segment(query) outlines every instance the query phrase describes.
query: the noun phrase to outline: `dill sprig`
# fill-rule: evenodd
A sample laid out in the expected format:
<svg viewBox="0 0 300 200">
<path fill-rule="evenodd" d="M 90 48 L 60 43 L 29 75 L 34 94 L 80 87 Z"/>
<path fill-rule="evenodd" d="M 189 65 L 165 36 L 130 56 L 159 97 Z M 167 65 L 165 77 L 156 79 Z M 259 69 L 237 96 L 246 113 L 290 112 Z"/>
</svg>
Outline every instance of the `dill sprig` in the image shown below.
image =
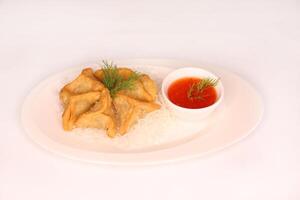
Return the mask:
<svg viewBox="0 0 300 200">
<path fill-rule="evenodd" d="M 116 93 L 122 90 L 130 90 L 134 89 L 136 80 L 138 80 L 140 76 L 140 73 L 133 71 L 135 72 L 131 73 L 127 79 L 123 78 L 119 73 L 117 67 L 117 65 L 113 64 L 113 62 L 108 63 L 107 61 L 103 61 L 104 66 L 102 68 L 104 76 L 103 79 L 103 84 L 107 87 L 110 92 L 110 94 L 113 98 L 116 94 Z"/>
<path fill-rule="evenodd" d="M 115 87 L 116 83 L 121 81 L 121 78 L 119 74 L 118 73 L 117 66 L 112 63 L 114 62 L 108 63 L 108 62 L 103 60 L 103 62 L 104 66 L 102 68 L 104 76 L 103 77 L 103 84 L 110 90 L 111 90 Z"/>
<path fill-rule="evenodd" d="M 214 87 L 218 84 L 219 78 L 218 79 L 208 78 L 204 78 L 199 81 L 200 82 L 194 83 L 193 83 L 187 92 L 188 98 L 194 98 L 202 100 L 204 99 L 204 96 L 201 96 L 201 94 L 206 88 L 210 87 Z M 197 96 L 193 96 L 194 93 L 197 93 Z"/>
</svg>

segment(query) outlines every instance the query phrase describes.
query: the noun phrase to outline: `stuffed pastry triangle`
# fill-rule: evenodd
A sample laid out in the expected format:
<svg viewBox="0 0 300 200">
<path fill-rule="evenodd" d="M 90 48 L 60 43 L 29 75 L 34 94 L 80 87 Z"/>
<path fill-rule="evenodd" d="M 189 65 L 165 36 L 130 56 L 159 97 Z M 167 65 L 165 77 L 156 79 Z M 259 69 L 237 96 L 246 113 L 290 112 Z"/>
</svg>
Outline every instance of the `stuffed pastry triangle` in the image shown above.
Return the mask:
<svg viewBox="0 0 300 200">
<path fill-rule="evenodd" d="M 87 68 L 83 70 L 82 70 L 81 74 L 74 80 L 63 87 L 60 92 L 60 98 L 62 102 L 64 107 L 68 104 L 71 96 L 85 93 L 95 91 L 100 91 L 104 89 L 105 88 L 103 84 L 94 77 L 93 71 L 91 68 Z"/>
<path fill-rule="evenodd" d="M 135 99 L 150 102 L 155 100 L 157 96 L 157 87 L 155 83 L 148 75 L 143 74 L 139 76 L 139 78 L 135 81 L 133 89 L 125 89 L 118 92 L 119 94 L 123 94 Z M 120 76 L 126 80 L 127 79 L 134 73 L 134 71 L 130 69 L 126 68 L 118 68 L 117 71 Z M 104 76 L 104 72 L 102 68 L 101 70 L 99 70 L 95 71 L 95 77 L 99 80 L 103 82 Z"/>
<path fill-rule="evenodd" d="M 74 128 L 74 124 L 75 122 L 82 113 L 89 111 L 94 104 L 99 100 L 101 96 L 101 92 L 90 92 L 82 94 L 71 96 L 70 95 L 69 102 L 66 106 L 65 110 L 63 114 L 63 126 L 64 130 L 71 130 Z"/>
<path fill-rule="evenodd" d="M 114 137 L 116 134 L 116 130 L 115 119 L 113 110 L 112 105 L 112 101 L 108 90 L 106 89 L 101 92 L 100 98 L 99 98 L 95 103 L 88 111 L 84 113 L 79 116 L 75 123 L 75 127 L 86 128 L 98 128 L 106 130 L 109 137 Z"/>
<path fill-rule="evenodd" d="M 117 94 L 113 100 L 113 104 L 116 112 L 116 116 L 119 126 L 119 132 L 122 136 L 123 135 L 128 131 L 131 126 L 137 122 L 137 120 L 145 116 L 146 114 L 151 112 L 160 108 L 160 105 L 153 103 L 145 102 L 134 99 L 125 95 L 119 94 Z"/>
</svg>

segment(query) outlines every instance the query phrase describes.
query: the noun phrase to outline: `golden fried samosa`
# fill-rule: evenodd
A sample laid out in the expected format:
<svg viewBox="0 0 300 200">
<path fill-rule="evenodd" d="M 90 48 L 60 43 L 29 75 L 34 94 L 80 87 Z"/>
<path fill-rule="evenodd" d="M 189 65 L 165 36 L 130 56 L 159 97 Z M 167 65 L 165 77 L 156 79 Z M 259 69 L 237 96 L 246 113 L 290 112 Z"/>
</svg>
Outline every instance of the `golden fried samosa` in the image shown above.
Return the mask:
<svg viewBox="0 0 300 200">
<path fill-rule="evenodd" d="M 94 112 L 89 112 L 91 111 L 84 113 L 78 118 L 79 119 L 75 122 L 75 126 L 77 127 L 84 128 L 97 128 L 106 130 L 109 137 L 114 137 L 116 134 L 116 130 L 114 121 L 112 117 L 104 114 L 98 111 Z"/>
<path fill-rule="evenodd" d="M 139 78 L 139 79 L 135 81 L 134 88 L 132 89 L 128 89 L 122 90 L 117 93 L 121 94 L 126 95 L 133 98 L 144 101 L 146 101 L 150 102 L 155 100 L 157 96 L 157 88 L 155 83 L 148 75 L 142 74 Z M 119 75 L 125 79 L 126 79 L 134 72 L 130 69 L 126 68 L 117 68 Z M 98 80 L 103 81 L 104 73 L 102 69 L 100 70 L 95 71 L 95 75 Z"/>
<path fill-rule="evenodd" d="M 139 119 L 145 116 L 146 114 L 151 112 L 160 108 L 160 105 L 153 103 L 145 102 L 134 99 L 125 95 L 119 94 L 117 94 L 113 100 L 113 104 L 115 108 L 118 122 L 119 124 L 119 131 L 121 135 L 124 135 L 135 122 Z"/>
<path fill-rule="evenodd" d="M 109 91 L 109 90 L 105 88 L 100 92 L 100 96 L 99 98 L 91 108 L 90 111 L 94 112 L 99 111 L 102 113 L 107 112 L 107 110 L 111 108 L 112 104 L 112 102 Z"/>
<path fill-rule="evenodd" d="M 108 89 L 105 88 L 105 89 L 101 91 L 101 93 L 100 97 L 90 109 L 89 111 L 84 113 L 79 116 L 75 123 L 75 127 L 86 128 L 101 128 L 106 130 L 109 137 L 114 137 L 116 134 L 116 130 L 115 119 L 112 106 L 112 102 Z"/>
<path fill-rule="evenodd" d="M 127 89 L 119 91 L 118 94 L 121 94 L 126 95 L 130 97 L 135 99 L 145 101 L 149 101 L 147 102 L 153 101 L 153 97 L 145 90 L 142 84 L 138 79 L 137 81 L 135 81 L 134 87 L 131 89 Z"/>
<path fill-rule="evenodd" d="M 157 93 L 158 93 L 156 84 L 155 83 L 148 75 L 143 74 L 143 75 L 140 76 L 139 80 L 142 84 L 145 90 L 150 96 L 149 100 L 151 101 L 155 101 L 157 97 Z"/>
<path fill-rule="evenodd" d="M 104 89 L 105 88 L 103 84 L 99 81 L 96 78 L 93 73 L 93 71 L 91 68 L 87 68 L 83 70 L 82 70 L 81 74 L 74 80 L 63 87 L 60 92 L 60 98 L 62 102 L 64 107 L 68 104 L 71 96 L 74 95 L 81 94 L 93 91 L 100 91 Z"/>
<path fill-rule="evenodd" d="M 70 96 L 69 102 L 66 106 L 65 110 L 63 114 L 63 126 L 64 130 L 71 130 L 74 128 L 74 124 L 78 117 L 85 112 L 89 111 L 94 104 L 99 100 L 101 96 L 101 92 L 90 92 L 86 93 L 72 96 Z"/>
<path fill-rule="evenodd" d="M 102 92 L 101 90 L 101 96 L 100 98 L 90 110 L 90 111 L 95 112 L 99 112 L 99 111 L 104 114 L 110 116 L 115 122 L 115 114 L 114 109 L 112 103 L 112 101 L 109 90 L 105 88 Z"/>
</svg>

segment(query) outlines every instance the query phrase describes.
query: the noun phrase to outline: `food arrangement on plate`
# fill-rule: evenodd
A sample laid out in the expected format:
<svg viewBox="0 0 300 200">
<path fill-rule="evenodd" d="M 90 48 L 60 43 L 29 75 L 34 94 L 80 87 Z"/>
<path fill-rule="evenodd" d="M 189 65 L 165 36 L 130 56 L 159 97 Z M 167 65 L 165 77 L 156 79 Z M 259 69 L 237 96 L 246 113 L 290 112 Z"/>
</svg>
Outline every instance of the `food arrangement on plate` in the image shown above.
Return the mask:
<svg viewBox="0 0 300 200">
<path fill-rule="evenodd" d="M 162 100 L 158 101 L 158 87 L 154 80 L 148 75 L 131 69 L 127 67 L 118 67 L 111 62 L 103 61 L 103 66 L 95 71 L 91 68 L 86 68 L 73 80 L 65 85 L 60 91 L 59 95 L 63 108 L 62 122 L 64 131 L 70 131 L 76 128 L 91 128 L 104 129 L 109 137 L 121 136 L 129 132 L 132 126 L 138 123 L 139 119 L 144 118 L 147 114 L 157 110 L 166 103 L 168 109 L 173 111 L 173 115 L 186 120 L 195 119 L 201 119 L 208 116 L 217 106 L 216 102 L 220 103 L 223 92 L 223 88 L 218 77 L 204 70 L 193 68 L 183 68 L 170 73 L 163 82 L 162 91 Z"/>
<path fill-rule="evenodd" d="M 262 117 L 263 109 L 261 98 L 252 86 L 235 74 L 219 68 L 209 67 L 203 69 L 199 63 L 183 62 L 172 60 L 138 59 L 117 61 L 118 67 L 110 62 L 86 65 L 79 68 L 71 68 L 49 77 L 36 86 L 27 97 L 23 105 L 21 118 L 23 126 L 27 133 L 34 141 L 50 151 L 75 159 L 98 163 L 121 164 L 149 164 L 186 159 L 203 155 L 210 152 L 219 150 L 244 138 L 257 126 Z"/>
</svg>

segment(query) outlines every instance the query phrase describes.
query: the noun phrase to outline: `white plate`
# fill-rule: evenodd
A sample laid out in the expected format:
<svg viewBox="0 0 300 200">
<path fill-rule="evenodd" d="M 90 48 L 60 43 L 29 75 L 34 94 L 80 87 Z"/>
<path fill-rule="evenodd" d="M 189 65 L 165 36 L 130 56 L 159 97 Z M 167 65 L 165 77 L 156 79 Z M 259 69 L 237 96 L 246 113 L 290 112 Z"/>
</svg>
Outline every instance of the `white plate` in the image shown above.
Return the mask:
<svg viewBox="0 0 300 200">
<path fill-rule="evenodd" d="M 129 150 L 120 149 L 115 147 L 115 143 L 110 144 L 108 139 L 99 140 L 99 138 L 87 137 L 81 135 L 62 131 L 60 109 L 58 97 L 58 91 L 65 83 L 71 80 L 79 73 L 82 68 L 73 68 L 50 77 L 42 82 L 29 94 L 24 103 L 21 117 L 23 125 L 28 135 L 36 142 L 48 150 L 74 159 L 96 163 L 134 165 L 152 164 L 182 160 L 201 156 L 210 152 L 220 150 L 240 140 L 249 134 L 258 124 L 262 117 L 263 111 L 263 105 L 260 97 L 254 89 L 246 82 L 237 76 L 227 71 L 216 68 L 199 66 L 195 63 L 182 62 L 170 60 L 152 60 L 141 59 L 139 60 L 116 61 L 118 65 L 128 66 L 150 74 L 155 79 L 160 82 L 164 76 L 175 68 L 184 67 L 201 67 L 211 71 L 220 77 L 224 86 L 225 92 L 224 99 L 222 105 L 206 120 L 193 125 L 182 122 L 177 122 L 177 127 L 171 124 L 174 127 L 168 127 L 169 136 L 174 136 L 175 139 L 163 142 L 156 145 L 147 144 L 146 148 L 137 148 Z M 104 135 L 102 132 L 97 135 Z"/>
</svg>

